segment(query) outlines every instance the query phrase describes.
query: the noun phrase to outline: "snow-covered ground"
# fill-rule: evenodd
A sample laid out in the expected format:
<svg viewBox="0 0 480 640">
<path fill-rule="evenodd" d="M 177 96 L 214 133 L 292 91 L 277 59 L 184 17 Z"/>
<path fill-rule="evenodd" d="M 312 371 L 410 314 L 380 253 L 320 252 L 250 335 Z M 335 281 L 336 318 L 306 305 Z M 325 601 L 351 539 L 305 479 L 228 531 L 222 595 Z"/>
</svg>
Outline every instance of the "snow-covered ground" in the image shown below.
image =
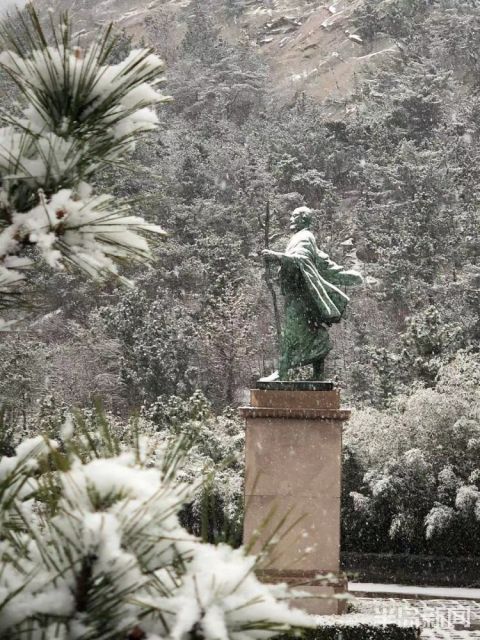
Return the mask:
<svg viewBox="0 0 480 640">
<path fill-rule="evenodd" d="M 369 594 L 395 596 L 418 598 L 440 598 L 453 599 L 480 600 L 480 588 L 437 587 L 423 587 L 417 586 L 370 583 L 359 583 L 349 582 L 349 591 L 353 594 Z"/>
</svg>

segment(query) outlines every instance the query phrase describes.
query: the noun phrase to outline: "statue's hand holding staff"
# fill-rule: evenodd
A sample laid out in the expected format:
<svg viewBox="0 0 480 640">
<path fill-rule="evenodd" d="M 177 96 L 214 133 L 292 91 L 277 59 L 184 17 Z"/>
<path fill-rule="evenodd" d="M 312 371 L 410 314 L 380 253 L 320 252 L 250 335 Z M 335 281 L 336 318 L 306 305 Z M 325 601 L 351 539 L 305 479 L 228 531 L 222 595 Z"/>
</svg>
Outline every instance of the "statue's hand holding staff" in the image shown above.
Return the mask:
<svg viewBox="0 0 480 640">
<path fill-rule="evenodd" d="M 284 257 L 283 253 L 267 249 L 266 249 L 262 251 L 262 254 L 266 260 L 280 260 Z"/>
</svg>

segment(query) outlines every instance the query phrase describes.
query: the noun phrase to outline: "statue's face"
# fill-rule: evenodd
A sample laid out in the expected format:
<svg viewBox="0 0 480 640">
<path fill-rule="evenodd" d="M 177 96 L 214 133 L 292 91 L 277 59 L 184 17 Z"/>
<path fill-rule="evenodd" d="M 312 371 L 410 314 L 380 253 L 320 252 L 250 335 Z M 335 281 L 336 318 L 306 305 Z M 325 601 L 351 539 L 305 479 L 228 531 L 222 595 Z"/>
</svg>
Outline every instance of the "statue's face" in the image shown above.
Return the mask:
<svg viewBox="0 0 480 640">
<path fill-rule="evenodd" d="M 294 211 L 290 217 L 290 230 L 297 232 L 307 227 L 308 227 L 308 223 L 305 219 L 303 213 Z"/>
</svg>

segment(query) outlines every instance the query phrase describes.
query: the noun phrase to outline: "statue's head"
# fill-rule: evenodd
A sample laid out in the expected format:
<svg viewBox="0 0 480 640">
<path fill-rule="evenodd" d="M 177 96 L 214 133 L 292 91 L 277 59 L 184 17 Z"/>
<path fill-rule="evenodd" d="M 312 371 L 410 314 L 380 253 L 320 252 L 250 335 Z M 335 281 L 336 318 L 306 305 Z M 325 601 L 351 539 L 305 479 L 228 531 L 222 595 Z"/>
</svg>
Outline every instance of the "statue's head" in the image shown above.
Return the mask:
<svg viewBox="0 0 480 640">
<path fill-rule="evenodd" d="M 303 229 L 310 227 L 312 219 L 312 210 L 306 206 L 302 206 L 295 209 L 292 213 L 290 217 L 290 230 L 297 232 Z"/>
</svg>

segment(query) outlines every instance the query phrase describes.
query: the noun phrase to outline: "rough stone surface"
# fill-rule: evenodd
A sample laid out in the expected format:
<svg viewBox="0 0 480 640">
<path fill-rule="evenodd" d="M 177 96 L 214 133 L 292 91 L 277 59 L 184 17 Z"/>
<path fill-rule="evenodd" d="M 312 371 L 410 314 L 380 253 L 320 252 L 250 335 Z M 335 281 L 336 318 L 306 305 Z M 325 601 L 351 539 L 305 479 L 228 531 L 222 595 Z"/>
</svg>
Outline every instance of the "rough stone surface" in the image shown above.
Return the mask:
<svg viewBox="0 0 480 640">
<path fill-rule="evenodd" d="M 340 395 L 339 391 L 332 391 L 328 390 L 322 391 L 321 395 L 307 390 L 274 390 L 252 389 L 250 396 L 250 403 L 252 407 L 278 408 L 285 409 L 299 409 L 338 410 L 340 407 Z"/>
<path fill-rule="evenodd" d="M 300 391 L 252 390 L 252 403 L 268 406 L 244 407 L 241 412 L 246 418 L 246 478 L 245 501 L 246 509 L 244 535 L 245 543 L 253 542 L 253 550 L 257 552 L 266 546 L 274 535 L 278 540 L 269 554 L 269 563 L 264 569 L 287 581 L 291 579 L 319 597 L 309 598 L 295 604 L 313 613 L 322 614 L 338 613 L 344 602 L 327 597 L 345 589 L 344 579 L 334 580 L 339 574 L 342 421 L 348 418 L 348 412 L 325 407 L 339 406 L 338 391 Z M 318 584 L 314 580 L 317 574 L 333 573 L 334 582 Z M 305 404 L 316 407 L 315 409 L 301 408 Z M 285 408 L 286 403 L 293 405 L 294 409 Z M 292 417 L 292 411 L 298 412 L 297 417 Z"/>
</svg>

